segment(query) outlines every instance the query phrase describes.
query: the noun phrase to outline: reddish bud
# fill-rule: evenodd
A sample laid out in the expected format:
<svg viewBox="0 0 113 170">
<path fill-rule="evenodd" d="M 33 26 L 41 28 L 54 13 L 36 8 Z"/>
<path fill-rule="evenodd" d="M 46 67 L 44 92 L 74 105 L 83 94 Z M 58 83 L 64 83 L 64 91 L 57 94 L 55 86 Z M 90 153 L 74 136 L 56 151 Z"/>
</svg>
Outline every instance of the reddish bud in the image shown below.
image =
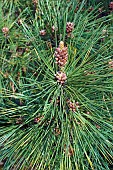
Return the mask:
<svg viewBox="0 0 113 170">
<path fill-rule="evenodd" d="M 66 32 L 68 33 L 72 32 L 74 28 L 74 24 L 70 22 L 67 22 L 66 27 Z"/>
<path fill-rule="evenodd" d="M 3 26 L 2 31 L 6 37 L 7 33 L 8 35 L 9 29 L 8 27 L 7 27 L 4 27 Z"/>
<path fill-rule="evenodd" d="M 41 37 L 42 36 L 46 35 L 46 30 L 41 30 L 40 33 Z"/>
</svg>

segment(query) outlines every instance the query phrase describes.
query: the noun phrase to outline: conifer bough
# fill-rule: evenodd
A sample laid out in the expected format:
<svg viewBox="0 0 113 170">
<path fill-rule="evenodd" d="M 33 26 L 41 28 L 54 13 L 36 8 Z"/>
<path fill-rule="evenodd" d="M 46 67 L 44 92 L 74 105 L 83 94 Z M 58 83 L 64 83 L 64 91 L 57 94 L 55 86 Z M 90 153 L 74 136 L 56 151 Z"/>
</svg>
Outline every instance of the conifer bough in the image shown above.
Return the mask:
<svg viewBox="0 0 113 170">
<path fill-rule="evenodd" d="M 4 160 L 4 166 L 3 170 L 29 170 L 94 170 L 111 170 L 109 165 L 113 163 L 113 74 L 112 49 L 113 45 L 112 30 L 109 26 L 111 16 L 100 18 L 98 11 L 99 6 L 89 9 L 85 9 L 84 1 L 78 5 L 76 0 L 56 0 L 25 1 L 23 0 L 15 1 L 11 0 L 10 4 L 8 0 L 5 0 L 0 10 L 4 12 L 0 16 L 1 25 L 0 52 L 0 142 L 0 160 Z M 9 35 L 9 27 L 10 29 L 10 34 L 7 38 L 2 35 Z M 14 13 L 18 13 L 18 18 L 15 17 Z M 22 23 L 18 23 L 21 16 Z M 50 41 L 50 48 L 47 46 Z M 7 28 L 3 28 L 7 24 Z M 100 40 L 104 37 L 104 41 Z"/>
</svg>

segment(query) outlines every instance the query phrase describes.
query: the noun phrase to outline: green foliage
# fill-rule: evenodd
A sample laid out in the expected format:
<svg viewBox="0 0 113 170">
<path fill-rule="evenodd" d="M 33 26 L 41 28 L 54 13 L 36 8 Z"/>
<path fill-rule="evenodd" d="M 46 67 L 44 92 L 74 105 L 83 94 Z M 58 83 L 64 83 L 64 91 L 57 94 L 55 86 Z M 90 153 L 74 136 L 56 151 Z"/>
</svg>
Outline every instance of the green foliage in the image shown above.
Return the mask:
<svg viewBox="0 0 113 170">
<path fill-rule="evenodd" d="M 74 0 L 67 1 L 56 0 L 58 1 L 46 0 L 38 1 L 38 4 L 34 4 L 29 1 L 16 0 L 9 2 L 6 0 L 0 3 L 0 20 L 1 18 L 0 33 L 0 99 L 0 159 L 3 160 L 5 159 L 4 170 L 9 170 L 14 169 L 21 170 L 30 168 L 40 170 L 89 170 L 110 170 L 109 165 L 113 163 L 113 111 L 112 107 L 113 103 L 113 70 L 112 57 L 113 53 L 112 49 L 113 45 L 112 28 L 111 21 L 112 15 L 100 18 L 98 12 L 98 6 L 95 7 L 93 11 L 89 12 L 89 9 L 84 10 L 85 0 L 77 7 L 78 3 Z M 64 68 L 60 70 L 58 66 L 55 62 L 55 51 L 61 41 L 63 41 L 68 48 L 68 61 Z M 67 77 L 66 83 L 62 84 L 58 83 L 55 77 L 56 71 L 61 71 L 65 73 Z M 74 22 L 74 28 L 71 34 L 66 34 L 66 22 Z M 4 36 L 2 29 L 4 26 L 9 28 L 8 34 Z M 69 100 L 74 104 L 75 110 L 70 109 Z M 41 36 L 39 31 L 46 30 L 46 35 Z M 52 30 L 53 25 L 57 28 L 53 33 Z"/>
</svg>

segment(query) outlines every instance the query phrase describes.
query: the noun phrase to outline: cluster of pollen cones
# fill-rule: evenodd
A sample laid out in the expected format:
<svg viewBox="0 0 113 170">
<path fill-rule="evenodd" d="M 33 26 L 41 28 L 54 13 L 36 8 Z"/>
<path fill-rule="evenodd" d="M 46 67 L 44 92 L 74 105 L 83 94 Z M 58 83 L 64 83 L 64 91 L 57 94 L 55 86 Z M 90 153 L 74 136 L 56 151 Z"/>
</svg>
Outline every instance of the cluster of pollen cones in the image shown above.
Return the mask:
<svg viewBox="0 0 113 170">
<path fill-rule="evenodd" d="M 68 33 L 72 32 L 74 28 L 74 24 L 71 22 L 67 22 L 66 27 L 66 32 Z"/>
<path fill-rule="evenodd" d="M 75 112 L 77 108 L 80 108 L 79 102 L 71 102 L 70 100 L 66 101 L 68 102 L 68 106 L 71 111 Z"/>
<path fill-rule="evenodd" d="M 34 123 L 38 123 L 45 117 L 43 116 L 39 116 L 41 117 L 37 117 L 34 119 Z"/>
<path fill-rule="evenodd" d="M 64 46 L 64 42 L 62 40 L 59 44 L 59 46 L 60 47 L 56 48 L 54 56 L 55 56 L 56 64 L 58 65 L 59 69 L 64 68 L 65 64 L 66 65 L 68 58 L 68 51 L 67 47 Z M 63 71 L 58 71 L 55 75 L 57 82 L 63 85 L 65 82 L 67 78 L 66 73 L 62 72 Z"/>
<path fill-rule="evenodd" d="M 61 41 L 58 48 L 56 48 L 55 53 L 55 58 L 56 62 L 59 67 L 64 67 L 66 65 L 68 58 L 68 52 L 67 47 L 64 46 L 64 42 L 62 41 Z"/>
<path fill-rule="evenodd" d="M 67 22 L 66 25 L 66 31 L 67 33 L 71 33 L 73 31 L 74 27 L 74 23 L 72 22 Z M 56 31 L 58 31 L 58 27 L 54 25 L 51 27 L 52 34 L 53 33 Z M 42 36 L 46 35 L 46 30 L 44 29 L 42 30 L 40 30 L 40 35 Z M 37 0 L 33 0 L 33 2 L 35 5 L 39 2 Z"/>
<path fill-rule="evenodd" d="M 63 85 L 65 82 L 67 78 L 66 74 L 60 71 L 55 74 L 55 75 L 57 82 Z"/>
</svg>

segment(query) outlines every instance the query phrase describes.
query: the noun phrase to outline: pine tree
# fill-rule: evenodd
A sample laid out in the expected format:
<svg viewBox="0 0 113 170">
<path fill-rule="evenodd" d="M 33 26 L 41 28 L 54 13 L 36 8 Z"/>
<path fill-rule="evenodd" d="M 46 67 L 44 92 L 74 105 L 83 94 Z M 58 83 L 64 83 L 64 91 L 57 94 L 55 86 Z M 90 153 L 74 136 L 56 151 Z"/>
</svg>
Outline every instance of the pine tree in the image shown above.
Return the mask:
<svg viewBox="0 0 113 170">
<path fill-rule="evenodd" d="M 113 101 L 113 73 L 112 44 L 113 38 L 111 32 L 110 20 L 111 16 L 107 16 L 100 18 L 98 14 L 98 5 L 91 11 L 84 9 L 85 1 L 79 4 L 74 0 L 59 0 L 25 1 L 0 2 L 0 19 L 2 22 L 0 26 L 0 50 L 1 54 L 0 59 L 0 149 L 0 160 L 4 160 L 4 170 L 21 170 L 25 169 L 38 170 L 99 170 L 110 170 L 109 165 L 113 163 L 113 113 L 112 109 Z"/>
</svg>

